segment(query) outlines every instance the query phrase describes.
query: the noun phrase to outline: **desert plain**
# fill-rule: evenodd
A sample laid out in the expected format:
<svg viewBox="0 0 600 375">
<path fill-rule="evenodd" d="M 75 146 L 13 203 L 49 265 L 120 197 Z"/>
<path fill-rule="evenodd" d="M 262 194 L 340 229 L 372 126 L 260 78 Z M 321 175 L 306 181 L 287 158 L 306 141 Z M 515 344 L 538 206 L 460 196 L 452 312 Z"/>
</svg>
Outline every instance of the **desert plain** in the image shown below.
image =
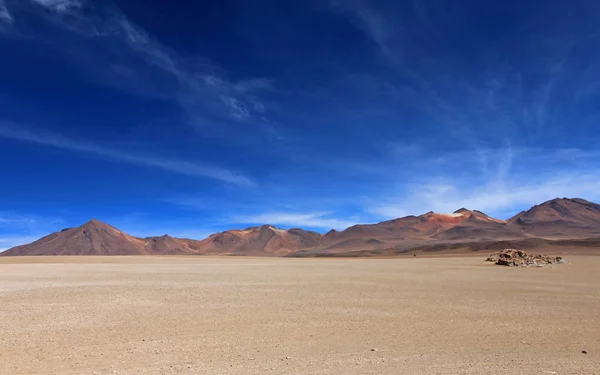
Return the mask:
<svg viewBox="0 0 600 375">
<path fill-rule="evenodd" d="M 566 265 L 529 269 L 501 267 L 484 262 L 485 255 L 474 257 L 366 259 L 293 259 L 281 258 L 160 256 L 144 257 L 0 257 L 0 374 L 508 374 L 600 374 L 600 257 L 568 255 Z"/>
</svg>

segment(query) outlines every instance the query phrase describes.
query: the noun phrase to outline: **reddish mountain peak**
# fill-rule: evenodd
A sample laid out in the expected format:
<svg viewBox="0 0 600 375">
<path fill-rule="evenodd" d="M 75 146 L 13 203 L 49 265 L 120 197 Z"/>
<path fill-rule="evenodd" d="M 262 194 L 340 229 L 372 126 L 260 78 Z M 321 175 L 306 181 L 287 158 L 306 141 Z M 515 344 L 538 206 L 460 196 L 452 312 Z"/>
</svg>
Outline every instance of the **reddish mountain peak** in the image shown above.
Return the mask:
<svg viewBox="0 0 600 375">
<path fill-rule="evenodd" d="M 283 255 L 289 252 L 301 249 L 313 247 L 319 244 L 321 237 L 319 233 L 307 231 L 297 228 L 286 230 L 278 228 L 272 225 L 265 224 L 265 225 L 241 229 L 230 230 L 213 235 L 202 241 L 201 249 L 203 253 L 212 254 L 212 253 L 219 254 L 272 255 Z"/>
<path fill-rule="evenodd" d="M 460 208 L 453 213 L 455 214 L 470 215 L 483 216 L 487 217 L 489 216 L 480 211 L 476 210 L 472 210 L 465 208 Z"/>
<path fill-rule="evenodd" d="M 401 226 L 418 221 L 419 218 L 426 215 L 425 213 L 424 215 L 418 216 L 411 215 L 403 217 L 385 221 L 373 225 L 378 225 L 395 226 L 399 225 Z"/>
<path fill-rule="evenodd" d="M 462 208 L 458 210 L 453 213 L 462 215 L 467 218 L 468 218 L 469 221 L 481 221 L 501 223 L 506 223 L 504 222 L 506 221 L 493 218 L 482 212 L 477 210 L 471 210 L 464 208 Z"/>
<path fill-rule="evenodd" d="M 571 198 L 570 201 L 586 205 L 593 205 L 597 206 L 597 204 L 586 200 L 581 198 Z M 563 198 L 566 199 L 568 198 Z"/>
<path fill-rule="evenodd" d="M 160 236 L 155 236 L 147 237 L 144 239 L 156 241 L 161 240 L 176 240 L 177 238 L 168 235 L 168 234 L 164 234 Z"/>
<path fill-rule="evenodd" d="M 509 220 L 509 225 L 531 235 L 540 236 L 546 238 L 576 238 L 591 237 L 600 234 L 600 205 L 578 198 L 556 198 L 535 206 L 528 210 L 520 213 Z"/>
<path fill-rule="evenodd" d="M 96 219 L 92 219 L 90 220 L 79 227 L 76 229 L 112 229 L 120 232 L 119 230 L 112 226 Z"/>
<path fill-rule="evenodd" d="M 31 244 L 11 249 L 9 254 L 16 255 L 131 255 L 146 254 L 142 240 L 126 234 L 111 226 L 94 219 L 78 227 L 67 230 L 54 233 L 47 236 Z"/>
<path fill-rule="evenodd" d="M 323 235 L 319 233 L 311 231 L 308 231 L 301 228 L 291 228 L 290 230 L 289 228 L 286 232 L 293 235 L 297 235 L 308 234 L 315 235 L 319 237 L 322 237 Z"/>
<path fill-rule="evenodd" d="M 582 219 L 596 219 L 600 220 L 600 205 L 578 198 L 557 198 L 535 206 L 528 210 L 522 212 L 510 219 L 510 222 L 515 222 L 520 219 L 521 222 L 536 221 L 542 221 L 546 222 L 562 220 L 563 221 L 578 221 Z"/>
<path fill-rule="evenodd" d="M 90 220 L 82 225 L 83 226 L 91 226 L 104 225 L 108 225 L 98 220 L 93 218 L 93 219 Z"/>
<path fill-rule="evenodd" d="M 458 218 L 464 218 L 469 215 L 467 215 L 461 212 L 462 213 L 453 213 L 449 214 L 437 213 L 432 211 L 427 213 L 420 216 L 419 217 L 422 221 L 425 220 L 455 220 Z"/>
<path fill-rule="evenodd" d="M 568 197 L 559 198 L 557 197 L 541 204 L 542 205 L 553 202 L 567 202 L 592 203 L 581 198 L 566 198 Z"/>
<path fill-rule="evenodd" d="M 249 227 L 240 231 L 241 232 L 246 232 L 253 231 L 251 232 L 268 231 L 286 231 L 269 224 L 265 224 L 260 226 Z"/>
<path fill-rule="evenodd" d="M 538 208 L 542 207 L 548 207 L 569 206 L 575 205 L 594 206 L 599 206 L 592 202 L 579 198 L 568 198 L 562 197 L 564 198 L 556 198 L 542 203 L 534 206 L 528 211 Z"/>
<path fill-rule="evenodd" d="M 199 241 L 177 238 L 166 235 L 158 237 L 149 237 L 144 239 L 145 243 L 144 242 L 145 251 L 149 254 L 167 254 L 171 255 L 178 254 L 196 254 L 200 252 L 199 245 Z"/>
<path fill-rule="evenodd" d="M 266 225 L 262 225 L 260 228 L 261 231 L 273 231 L 282 232 L 286 230 L 280 229 L 274 226 L 269 224 L 265 224 Z"/>
</svg>

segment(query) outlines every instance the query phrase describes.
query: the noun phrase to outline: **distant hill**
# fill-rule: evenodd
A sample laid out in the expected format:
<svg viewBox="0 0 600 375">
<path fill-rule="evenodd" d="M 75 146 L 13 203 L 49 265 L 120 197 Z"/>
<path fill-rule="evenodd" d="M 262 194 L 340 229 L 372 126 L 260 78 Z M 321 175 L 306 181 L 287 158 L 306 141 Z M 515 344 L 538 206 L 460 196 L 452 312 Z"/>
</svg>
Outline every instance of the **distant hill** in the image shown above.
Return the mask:
<svg viewBox="0 0 600 375">
<path fill-rule="evenodd" d="M 571 199 L 563 198 L 561 199 L 555 199 L 533 207 L 527 211 L 522 212 L 508 220 L 509 225 L 513 230 L 517 230 L 530 236 L 549 238 L 579 238 L 595 236 L 600 236 L 600 205 L 581 199 Z"/>
<path fill-rule="evenodd" d="M 202 240 L 183 239 L 167 236 L 140 238 L 129 235 L 109 225 L 93 219 L 78 228 L 69 228 L 49 235 L 30 244 L 15 247 L 0 254 L 4 256 L 38 255 L 236 255 L 271 256 L 345 256 L 399 255 L 410 251 L 434 252 L 439 251 L 476 251 L 486 247 L 491 248 L 514 245 L 524 248 L 535 248 L 569 246 L 592 247 L 599 243 L 593 238 L 600 238 L 600 205 L 581 199 L 562 198 L 549 201 L 522 212 L 506 221 L 493 218 L 479 211 L 462 208 L 450 214 L 442 214 L 431 212 L 418 216 L 409 216 L 374 224 L 356 225 L 341 231 L 330 230 L 326 235 L 297 228 L 286 230 L 267 225 L 242 229 L 234 229 L 214 234 Z"/>
<path fill-rule="evenodd" d="M 248 228 L 243 230 L 230 230 L 223 232 L 214 234 L 203 240 L 199 243 L 202 253 L 206 254 L 225 255 L 267 255 L 272 256 L 285 255 L 293 251 L 308 248 L 313 248 L 319 245 L 322 237 L 319 233 L 297 229 L 283 230 L 270 225 L 262 225 L 264 226 Z"/>
<path fill-rule="evenodd" d="M 284 230 L 267 225 L 239 230 L 231 230 L 214 234 L 202 241 L 187 239 L 176 238 L 166 235 L 157 237 L 139 238 L 127 234 L 105 223 L 96 220 L 92 220 L 79 227 L 66 229 L 49 235 L 27 245 L 18 246 L 8 250 L 0 255 L 9 256 L 78 255 L 210 255 L 268 255 L 272 256 L 285 255 L 291 252 L 306 248 L 315 247 L 321 239 L 321 235 L 315 232 L 306 231 L 299 229 Z"/>
<path fill-rule="evenodd" d="M 79 227 L 66 229 L 46 236 L 30 244 L 15 247 L 1 254 L 3 255 L 139 255 L 146 254 L 144 240 L 128 235 L 109 225 L 96 220 L 92 220 Z"/>
</svg>

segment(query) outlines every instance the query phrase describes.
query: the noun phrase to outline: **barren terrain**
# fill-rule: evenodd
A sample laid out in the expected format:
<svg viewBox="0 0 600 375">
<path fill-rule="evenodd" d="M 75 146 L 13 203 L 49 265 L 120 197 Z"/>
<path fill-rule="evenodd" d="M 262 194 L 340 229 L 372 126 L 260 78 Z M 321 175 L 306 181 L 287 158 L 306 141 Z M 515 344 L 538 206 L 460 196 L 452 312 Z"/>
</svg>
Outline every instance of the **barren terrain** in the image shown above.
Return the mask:
<svg viewBox="0 0 600 375">
<path fill-rule="evenodd" d="M 484 263 L 485 258 L 319 259 L 172 257 L 137 257 L 0 257 L 0 374 L 13 374 L 421 374 L 600 374 L 600 257 L 569 256 L 565 265 L 536 269 L 507 268 Z"/>
<path fill-rule="evenodd" d="M 142 238 L 130 235 L 106 223 L 93 219 L 78 227 L 66 228 L 43 237 L 29 244 L 17 246 L 0 253 L 0 256 L 29 256 L 116 255 L 120 256 L 139 255 L 226 255 L 249 256 L 328 257 L 352 257 L 395 256 L 411 253 L 470 253 L 481 250 L 501 250 L 507 248 L 517 248 L 523 250 L 540 250 L 589 255 L 593 252 L 598 253 L 600 242 L 600 205 L 581 199 L 557 198 L 532 207 L 507 220 L 495 219 L 479 211 L 462 208 L 451 214 L 442 214 L 431 212 L 418 216 L 412 215 L 375 224 L 358 224 L 341 231 L 331 230 L 325 234 L 304 230 L 299 228 L 283 229 L 266 224 L 261 226 L 228 230 L 213 234 L 203 240 L 195 239 L 177 238 L 166 235 Z"/>
</svg>

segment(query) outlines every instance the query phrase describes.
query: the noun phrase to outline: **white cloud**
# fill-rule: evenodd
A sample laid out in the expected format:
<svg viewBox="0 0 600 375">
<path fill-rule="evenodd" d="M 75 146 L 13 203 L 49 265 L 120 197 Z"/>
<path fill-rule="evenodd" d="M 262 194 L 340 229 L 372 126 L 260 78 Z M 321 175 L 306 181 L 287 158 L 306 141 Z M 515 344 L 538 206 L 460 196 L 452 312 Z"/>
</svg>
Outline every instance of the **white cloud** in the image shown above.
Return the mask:
<svg viewBox="0 0 600 375">
<path fill-rule="evenodd" d="M 17 127 L 13 125 L 0 123 L 0 137 L 54 147 L 67 150 L 100 156 L 110 160 L 124 162 L 129 164 L 156 168 L 176 173 L 190 176 L 205 177 L 232 184 L 242 186 L 253 186 L 254 182 L 245 176 L 235 173 L 229 170 L 188 161 L 163 158 L 148 155 L 136 154 L 113 149 L 95 144 L 73 139 L 56 134 L 50 133 L 43 133 L 37 134 L 29 130 Z"/>
<path fill-rule="evenodd" d="M 330 213 L 325 212 L 317 213 L 300 213 L 278 212 L 270 212 L 261 214 L 235 218 L 232 219 L 232 222 L 253 224 L 263 224 L 282 225 L 298 227 L 311 227 L 327 229 L 344 229 L 357 223 L 357 219 L 343 219 L 332 217 Z"/>
<path fill-rule="evenodd" d="M 430 211 L 442 213 L 450 213 L 462 207 L 483 211 L 493 216 L 504 219 L 516 214 L 521 210 L 551 199 L 564 197 L 600 200 L 600 169 L 596 166 L 600 153 L 595 150 L 585 150 L 572 148 L 556 149 L 532 148 L 514 148 L 510 144 L 506 147 L 493 149 L 479 148 L 472 150 L 459 150 L 452 152 L 444 152 L 428 158 L 424 156 L 403 166 L 407 171 L 401 177 L 394 177 L 393 166 L 387 166 L 388 173 L 380 175 L 385 187 L 378 190 L 379 195 L 367 197 L 364 205 L 366 212 L 383 219 L 397 218 L 409 215 L 417 215 Z"/>
<path fill-rule="evenodd" d="M 63 222 L 62 218 L 16 213 L 12 212 L 0 211 L 0 228 L 23 229 L 31 229 L 62 224 Z"/>
<path fill-rule="evenodd" d="M 205 123 L 210 123 L 215 118 L 242 121 L 259 120 L 263 117 L 264 105 L 257 97 L 257 92 L 271 87 L 271 81 L 261 78 L 253 78 L 235 82 L 227 79 L 221 69 L 204 57 L 184 56 L 158 41 L 151 35 L 128 19 L 124 13 L 115 6 L 96 7 L 79 0 L 27 0 L 31 3 L 49 10 L 40 14 L 56 26 L 90 39 L 89 48 L 94 48 L 94 39 L 98 39 L 97 50 L 93 50 L 94 54 L 103 54 L 103 44 L 99 39 L 112 39 L 113 47 L 109 53 L 116 53 L 115 49 L 126 47 L 126 54 L 131 53 L 144 61 L 149 67 L 156 68 L 166 76 L 162 80 L 156 77 L 156 70 L 149 74 L 138 74 L 129 84 L 132 88 L 127 90 L 127 77 L 120 74 L 118 84 L 107 82 L 106 84 L 119 87 L 133 93 L 138 93 L 142 85 L 152 92 L 159 92 L 161 97 L 168 95 L 188 116 L 192 125 L 198 119 Z M 177 84 L 177 90 L 170 87 L 166 95 L 163 85 L 166 77 Z M 110 81 L 106 74 L 98 73 L 101 69 L 95 66 L 88 69 L 104 81 Z M 139 71 L 138 66 L 132 61 L 130 66 L 124 67 L 132 71 Z M 88 64 L 95 64 L 96 60 L 83 59 Z M 206 127 L 193 126 L 197 129 L 206 129 Z"/>
<path fill-rule="evenodd" d="M 484 181 L 480 183 L 471 181 L 465 182 L 455 181 L 443 182 L 412 186 L 402 198 L 385 202 L 372 202 L 368 209 L 371 213 L 386 218 L 395 218 L 410 215 L 421 214 L 428 211 L 433 211 L 443 213 L 449 213 L 463 207 L 482 211 L 492 215 L 505 214 L 512 215 L 517 214 L 518 209 L 532 206 L 558 197 L 581 198 L 592 200 L 600 200 L 600 171 L 588 174 L 571 174 L 559 172 L 555 175 L 537 176 L 532 174 L 528 180 L 522 176 L 518 178 L 507 178 L 500 184 Z"/>
<path fill-rule="evenodd" d="M 29 0 L 46 8 L 51 11 L 58 13 L 63 13 L 68 12 L 75 9 L 80 9 L 83 5 L 82 1 L 74 0 Z"/>
<path fill-rule="evenodd" d="M 37 220 L 35 218 L 18 216 L 7 216 L 6 214 L 0 213 L 0 226 L 7 226 L 7 225 L 11 226 L 18 225 L 18 226 L 23 225 L 32 225 L 37 223 Z"/>
<path fill-rule="evenodd" d="M 149 64 L 157 67 L 181 79 L 189 79 L 187 72 L 183 70 L 176 61 L 178 58 L 175 52 L 155 41 L 142 29 L 133 24 L 123 15 L 119 13 L 113 16 L 113 19 L 109 22 L 112 26 L 108 27 L 104 25 L 103 35 L 112 35 L 118 37 L 130 47 L 133 51 L 137 53 Z"/>
<path fill-rule="evenodd" d="M 226 107 L 230 109 L 232 115 L 236 118 L 241 119 L 245 118 L 250 117 L 250 112 L 246 105 L 241 102 L 235 98 L 229 96 L 221 95 L 221 100 Z"/>
<path fill-rule="evenodd" d="M 13 17 L 6 6 L 6 5 L 3 0 L 0 0 L 0 25 L 3 23 L 7 24 L 11 24 L 15 21 Z"/>
<path fill-rule="evenodd" d="M 395 90 L 403 103 L 409 102 L 439 127 L 445 127 L 449 137 L 460 141 L 485 140 L 492 142 L 505 139 L 542 138 L 563 124 L 559 117 L 565 108 L 574 113 L 579 112 L 566 97 L 579 99 L 579 94 L 587 95 L 593 102 L 594 82 L 598 82 L 598 70 L 585 67 L 598 65 L 594 56 L 588 56 L 584 64 L 577 64 L 572 55 L 574 46 L 584 44 L 590 40 L 597 42 L 595 33 L 582 32 L 589 22 L 597 23 L 597 17 L 583 17 L 568 36 L 552 26 L 558 13 L 549 15 L 561 7 L 548 7 L 536 21 L 522 25 L 524 32 L 516 33 L 508 32 L 504 41 L 499 45 L 508 46 L 514 43 L 516 48 L 524 48 L 525 58 L 519 59 L 501 53 L 502 48 L 483 48 L 478 63 L 461 54 L 440 58 L 440 50 L 448 44 L 447 34 L 468 16 L 468 8 L 456 9 L 450 18 L 443 8 L 427 1 L 414 1 L 405 8 L 391 2 L 384 3 L 364 0 L 328 0 L 332 10 L 343 15 L 360 30 L 378 49 L 381 56 L 403 79 L 401 84 L 396 84 Z M 399 81 L 392 78 L 385 81 L 394 84 Z M 545 29 L 539 29 L 541 19 Z"/>
<path fill-rule="evenodd" d="M 389 44 L 392 38 L 396 37 L 394 29 L 389 21 L 379 12 L 367 4 L 367 2 L 360 0 L 331 0 L 331 5 L 338 10 L 349 15 L 354 22 L 370 37 L 384 55 L 390 57 L 392 52 Z"/>
<path fill-rule="evenodd" d="M 269 90 L 273 89 L 271 80 L 258 78 L 260 79 L 251 79 L 243 81 L 240 81 L 234 84 L 233 85 L 234 90 L 241 93 L 249 93 L 254 92 L 260 90 Z"/>
</svg>

